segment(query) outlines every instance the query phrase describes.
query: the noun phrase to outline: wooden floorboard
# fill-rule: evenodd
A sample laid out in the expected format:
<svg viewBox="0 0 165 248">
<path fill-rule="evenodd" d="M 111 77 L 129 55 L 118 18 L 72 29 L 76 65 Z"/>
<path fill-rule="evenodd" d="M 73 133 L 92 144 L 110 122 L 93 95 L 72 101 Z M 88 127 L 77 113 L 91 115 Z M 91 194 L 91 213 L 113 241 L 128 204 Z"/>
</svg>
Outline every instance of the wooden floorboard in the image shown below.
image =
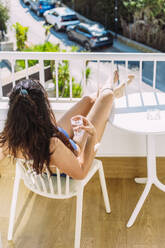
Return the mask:
<svg viewBox="0 0 165 248">
<path fill-rule="evenodd" d="M 83 216 L 82 231 L 81 248 L 163 248 L 165 245 L 165 238 L 164 234 L 165 226 L 165 213 L 164 209 L 165 201 L 165 193 L 158 190 L 157 188 L 153 187 L 151 192 L 144 205 L 133 227 L 126 229 L 126 224 L 136 204 L 139 197 L 143 190 L 144 186 L 135 183 L 133 179 L 114 179 L 106 178 L 111 205 L 112 213 L 106 214 L 98 178 L 95 176 L 88 184 L 84 192 Z M 47 199 L 29 192 L 25 187 L 21 182 L 14 231 L 14 238 L 15 248 L 72 248 L 74 243 L 75 207 L 75 199 L 63 200 L 57 200 Z M 8 220 L 14 177 L 1 176 L 0 181 L 0 231 L 2 235 L 3 248 L 7 248 L 7 236 Z"/>
</svg>

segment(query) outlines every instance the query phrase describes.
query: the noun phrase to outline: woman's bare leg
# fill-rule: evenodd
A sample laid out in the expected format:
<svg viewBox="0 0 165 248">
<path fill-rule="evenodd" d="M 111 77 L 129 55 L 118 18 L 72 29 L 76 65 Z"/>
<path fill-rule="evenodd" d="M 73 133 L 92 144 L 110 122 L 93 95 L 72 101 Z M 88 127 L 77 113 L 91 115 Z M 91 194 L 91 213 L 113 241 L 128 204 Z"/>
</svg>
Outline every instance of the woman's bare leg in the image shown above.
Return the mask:
<svg viewBox="0 0 165 248">
<path fill-rule="evenodd" d="M 111 103 L 109 109 L 109 104 L 107 108 L 102 103 L 101 105 L 100 101 L 105 101 L 104 97 L 105 98 L 108 98 L 107 94 L 108 95 L 114 94 L 115 97 L 121 97 L 123 94 L 126 83 L 124 83 L 120 85 L 116 87 L 117 88 L 113 90 L 113 93 L 111 91 L 108 87 L 105 92 L 101 92 L 101 90 L 98 90 L 98 92 L 93 94 L 90 96 L 85 96 L 77 103 L 63 115 L 57 123 L 60 127 L 64 128 L 68 133 L 70 137 L 73 137 L 73 131 L 70 120 L 73 116 L 78 115 L 80 115 L 87 116 L 89 112 L 89 117 L 90 119 L 91 117 L 90 116 L 94 116 L 97 111 L 96 118 L 92 117 L 94 121 L 94 119 L 96 119 L 95 123 L 97 123 L 97 119 L 98 117 L 98 122 L 100 123 L 100 114 L 103 115 L 103 123 L 106 117 L 108 121 L 108 119 L 111 109 Z M 114 71 L 113 83 L 117 82 L 119 77 L 117 71 Z M 134 76 L 129 74 L 128 78 L 130 79 L 127 81 L 127 85 L 128 84 L 133 81 Z M 98 131 L 98 137 L 102 137 L 102 134 L 100 136 L 99 133 L 104 133 L 102 132 L 105 130 L 101 128 L 102 131 Z M 112 87 L 111 82 L 109 82 L 109 87 Z M 101 125 L 102 128 L 102 124 L 101 124 L 97 124 L 97 126 Z M 106 123 L 105 121 L 104 126 L 105 128 Z M 96 105 L 100 106 L 96 108 Z M 105 90 L 104 88 L 103 91 Z"/>
<path fill-rule="evenodd" d="M 87 116 L 93 105 L 95 101 L 95 98 L 92 96 L 85 96 L 70 109 L 57 121 L 57 125 L 61 127 L 66 130 L 70 137 L 73 137 L 73 131 L 70 120 L 73 116 L 78 115 L 80 115 Z"/>
<path fill-rule="evenodd" d="M 96 101 L 87 116 L 87 117 L 92 123 L 95 127 L 96 128 L 97 138 L 97 139 L 99 143 L 104 132 L 106 124 L 109 118 L 110 113 L 112 108 L 114 97 L 114 95 L 112 91 L 111 90 L 104 92 Z"/>
<path fill-rule="evenodd" d="M 127 84 L 131 83 L 134 77 L 135 76 L 131 75 L 128 78 L 130 79 L 125 83 L 123 83 L 118 86 L 113 90 L 111 88 L 111 84 L 109 84 L 110 86 L 103 89 L 102 90 L 99 95 L 99 96 L 96 100 L 87 116 L 87 117 L 92 123 L 95 126 L 96 130 L 98 143 L 101 139 L 105 129 L 106 124 L 108 120 L 112 109 L 113 101 L 115 97 L 120 97 L 123 95 L 124 89 L 125 88 Z M 84 139 L 74 137 L 75 142 L 76 141 L 78 140 L 78 144 L 80 145 L 81 148 L 81 143 L 83 140 Z"/>
<path fill-rule="evenodd" d="M 93 105 L 98 97 L 99 97 L 100 93 L 100 89 L 99 88 L 97 92 L 90 95 L 89 96 L 85 96 L 77 103 L 70 109 L 57 121 L 57 125 L 61 127 L 66 130 L 70 137 L 73 137 L 73 131 L 70 120 L 73 116 L 78 115 L 80 115 L 87 116 Z M 113 82 L 116 83 L 118 79 L 118 74 L 116 70 L 114 73 L 114 75 Z"/>
</svg>

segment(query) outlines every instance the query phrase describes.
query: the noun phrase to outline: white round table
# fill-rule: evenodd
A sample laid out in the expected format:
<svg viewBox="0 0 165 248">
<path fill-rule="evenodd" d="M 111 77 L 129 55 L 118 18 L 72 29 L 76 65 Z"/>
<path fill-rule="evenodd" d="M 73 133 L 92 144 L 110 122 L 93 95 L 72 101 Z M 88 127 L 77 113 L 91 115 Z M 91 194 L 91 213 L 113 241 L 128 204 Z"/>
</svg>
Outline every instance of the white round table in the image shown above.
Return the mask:
<svg viewBox="0 0 165 248">
<path fill-rule="evenodd" d="M 111 124 L 116 127 L 123 130 L 141 135 L 146 135 L 147 155 L 147 178 L 144 179 L 140 178 L 135 179 L 136 182 L 141 183 L 146 183 L 145 188 L 136 206 L 127 224 L 127 228 L 128 227 L 132 226 L 136 218 L 142 207 L 144 202 L 147 197 L 150 190 L 153 184 L 161 190 L 165 192 L 165 185 L 160 182 L 157 176 L 156 169 L 155 139 L 155 135 L 165 134 L 165 94 L 156 92 L 152 91 L 154 92 L 149 92 L 129 94 L 128 96 L 124 96 L 118 99 L 115 99 L 115 106 L 112 114 L 110 118 Z"/>
</svg>

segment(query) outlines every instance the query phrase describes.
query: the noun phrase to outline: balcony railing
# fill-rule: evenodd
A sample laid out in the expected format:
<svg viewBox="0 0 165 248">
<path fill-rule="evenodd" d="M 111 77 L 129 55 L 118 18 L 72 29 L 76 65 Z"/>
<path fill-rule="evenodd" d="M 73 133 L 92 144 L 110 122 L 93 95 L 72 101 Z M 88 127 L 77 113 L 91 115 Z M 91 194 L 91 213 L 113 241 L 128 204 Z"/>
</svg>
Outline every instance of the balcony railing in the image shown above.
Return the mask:
<svg viewBox="0 0 165 248">
<path fill-rule="evenodd" d="M 165 65 L 165 54 L 161 53 L 139 54 L 117 53 L 59 53 L 43 52 L 45 53 L 37 52 L 0 52 L 0 59 L 8 62 L 11 67 L 11 73 L 7 78 L 0 72 L 0 98 L 3 100 L 7 100 L 6 96 L 11 87 L 15 85 L 19 79 L 32 77 L 32 69 L 28 66 L 28 62 L 34 60 L 38 61 L 35 67 L 35 73 L 38 73 L 38 78 L 45 88 L 47 78 L 46 78 L 44 61 L 49 61 L 53 62 L 54 69 L 51 72 L 56 82 L 54 91 L 56 95 L 51 99 L 60 102 L 64 100 L 64 97 L 59 95 L 59 66 L 62 61 L 68 61 L 69 85 L 69 96 L 65 98 L 65 100 L 71 102 L 75 100 L 73 92 L 72 81 L 73 74 L 78 76 L 77 82 L 80 83 L 84 92 L 91 88 L 95 90 L 102 85 L 108 75 L 112 73 L 115 69 L 119 69 L 120 80 L 126 79 L 129 73 L 135 74 L 136 87 L 132 90 L 142 92 L 149 89 L 165 91 L 165 75 L 164 71 Z M 18 77 L 16 71 L 16 64 L 18 60 L 23 60 L 25 64 L 25 68 L 22 73 L 20 71 L 21 76 Z M 86 71 L 87 65 L 91 69 L 91 73 L 90 77 L 94 80 L 87 80 Z M 126 95 L 130 91 L 126 89 Z M 8 86 L 7 90 L 3 89 Z"/>
</svg>

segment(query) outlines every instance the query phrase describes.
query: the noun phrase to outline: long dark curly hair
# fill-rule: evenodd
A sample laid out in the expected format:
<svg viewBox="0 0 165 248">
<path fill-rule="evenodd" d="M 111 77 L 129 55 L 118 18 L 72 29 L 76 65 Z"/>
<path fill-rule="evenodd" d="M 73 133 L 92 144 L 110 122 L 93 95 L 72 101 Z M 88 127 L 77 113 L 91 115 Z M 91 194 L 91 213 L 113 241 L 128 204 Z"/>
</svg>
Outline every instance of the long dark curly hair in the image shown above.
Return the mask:
<svg viewBox="0 0 165 248">
<path fill-rule="evenodd" d="M 0 146 L 2 147 L 7 145 L 10 154 L 16 158 L 18 151 L 21 151 L 24 157 L 29 160 L 33 160 L 33 168 L 37 174 L 42 174 L 44 163 L 50 172 L 49 166 L 51 153 L 49 148 L 50 146 L 50 139 L 53 137 L 57 137 L 74 153 L 75 151 L 70 143 L 68 138 L 64 134 L 58 130 L 55 117 L 50 105 L 46 91 L 43 87 L 38 81 L 30 79 L 26 79 L 19 82 L 12 90 L 9 96 L 9 108 L 5 125 L 4 130 L 0 134 Z"/>
</svg>

